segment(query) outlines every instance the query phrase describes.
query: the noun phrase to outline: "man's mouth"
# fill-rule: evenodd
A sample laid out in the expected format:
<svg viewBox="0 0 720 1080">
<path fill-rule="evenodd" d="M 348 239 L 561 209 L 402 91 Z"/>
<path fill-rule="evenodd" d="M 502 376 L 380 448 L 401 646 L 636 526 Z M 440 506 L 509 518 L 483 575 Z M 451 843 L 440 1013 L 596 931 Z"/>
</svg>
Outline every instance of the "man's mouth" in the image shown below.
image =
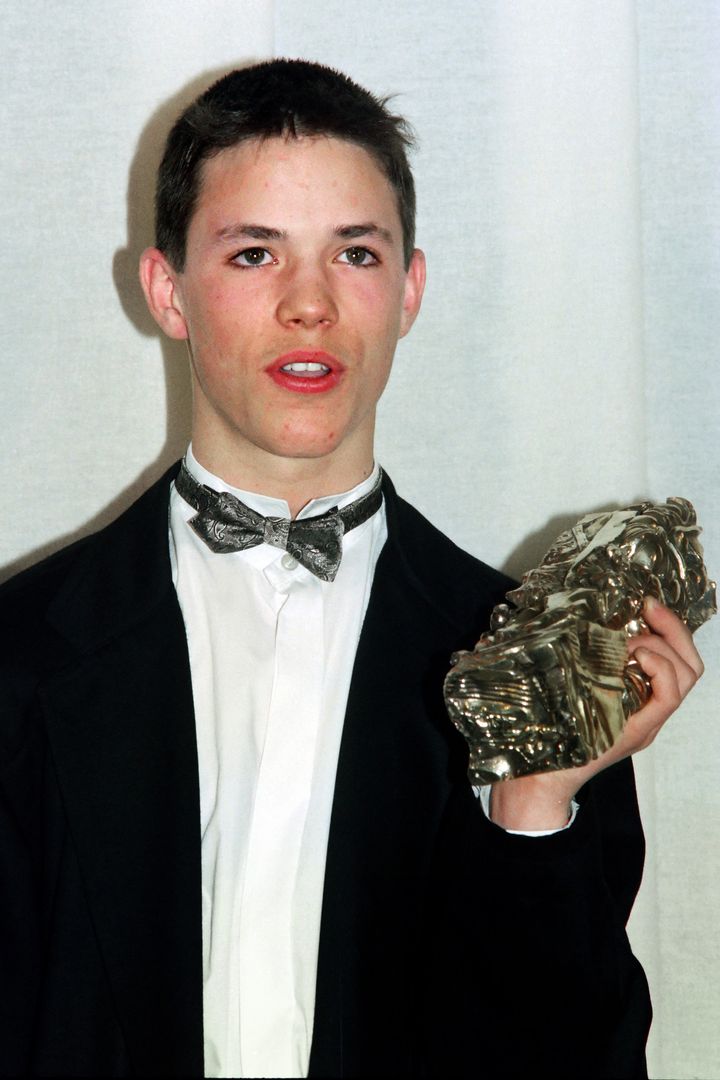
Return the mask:
<svg viewBox="0 0 720 1080">
<path fill-rule="evenodd" d="M 295 374 L 299 374 L 313 377 L 327 375 L 331 369 L 328 365 L 316 362 L 306 362 L 297 361 L 283 365 L 279 371 Z"/>
<path fill-rule="evenodd" d="M 266 370 L 276 384 L 284 389 L 300 393 L 318 393 L 331 390 L 340 380 L 345 367 L 334 355 L 318 350 L 296 350 L 278 357 L 270 364 Z"/>
</svg>

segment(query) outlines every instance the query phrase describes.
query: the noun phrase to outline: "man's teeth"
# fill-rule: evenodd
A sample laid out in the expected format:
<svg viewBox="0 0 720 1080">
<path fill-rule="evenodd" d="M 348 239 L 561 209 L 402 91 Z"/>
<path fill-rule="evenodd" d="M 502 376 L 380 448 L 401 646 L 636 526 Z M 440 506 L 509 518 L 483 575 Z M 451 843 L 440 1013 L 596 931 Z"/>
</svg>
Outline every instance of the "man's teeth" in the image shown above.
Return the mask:
<svg viewBox="0 0 720 1080">
<path fill-rule="evenodd" d="M 313 374 L 329 374 L 330 368 L 323 364 L 315 362 L 294 362 L 282 366 L 281 371 L 302 374 L 310 373 Z"/>
</svg>

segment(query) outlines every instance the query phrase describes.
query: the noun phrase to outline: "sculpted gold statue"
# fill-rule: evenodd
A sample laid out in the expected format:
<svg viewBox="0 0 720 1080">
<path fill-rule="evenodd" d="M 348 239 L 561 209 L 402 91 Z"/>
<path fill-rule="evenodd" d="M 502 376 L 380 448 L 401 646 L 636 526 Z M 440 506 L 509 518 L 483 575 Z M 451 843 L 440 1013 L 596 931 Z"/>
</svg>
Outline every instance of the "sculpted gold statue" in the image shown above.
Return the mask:
<svg viewBox="0 0 720 1080">
<path fill-rule="evenodd" d="M 470 746 L 470 779 L 476 785 L 541 771 L 582 765 L 609 749 L 621 733 L 626 717 L 643 705 L 651 691 L 638 662 L 628 659 L 627 638 L 648 629 L 641 615 L 645 596 L 654 596 L 681 617 L 692 632 L 716 612 L 715 583 L 708 581 L 694 508 L 686 499 L 672 498 L 662 505 L 643 503 L 621 510 L 588 515 L 558 537 L 538 567 L 524 575 L 521 586 L 506 595 L 514 606 L 498 605 L 493 612 L 490 632 L 482 636 L 474 651 L 457 653 L 445 683 L 445 698 L 450 716 Z"/>
</svg>

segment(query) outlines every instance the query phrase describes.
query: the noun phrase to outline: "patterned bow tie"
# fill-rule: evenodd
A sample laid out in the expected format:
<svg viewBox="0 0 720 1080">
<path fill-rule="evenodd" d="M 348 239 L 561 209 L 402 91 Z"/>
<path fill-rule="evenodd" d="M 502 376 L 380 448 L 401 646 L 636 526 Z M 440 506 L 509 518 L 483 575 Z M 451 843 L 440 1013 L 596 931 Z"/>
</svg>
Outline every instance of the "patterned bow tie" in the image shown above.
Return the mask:
<svg viewBox="0 0 720 1080">
<path fill-rule="evenodd" d="M 382 502 L 382 469 L 371 491 L 342 509 L 335 507 L 319 516 L 296 520 L 262 516 L 229 492 L 220 493 L 196 481 L 183 463 L 174 485 L 183 499 L 198 512 L 188 523 L 213 552 L 224 553 L 247 549 L 265 543 L 285 550 L 321 580 L 334 581 L 341 560 L 343 535 L 368 519 L 378 510 Z"/>
</svg>

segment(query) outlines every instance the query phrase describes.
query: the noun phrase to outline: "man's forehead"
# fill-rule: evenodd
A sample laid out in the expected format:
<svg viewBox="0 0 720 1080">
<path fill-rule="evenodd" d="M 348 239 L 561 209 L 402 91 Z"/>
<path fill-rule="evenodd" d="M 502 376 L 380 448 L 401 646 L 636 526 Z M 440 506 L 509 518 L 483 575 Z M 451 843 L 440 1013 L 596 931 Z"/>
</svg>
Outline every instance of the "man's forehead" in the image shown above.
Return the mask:
<svg viewBox="0 0 720 1080">
<path fill-rule="evenodd" d="M 220 150 L 203 162 L 200 171 L 200 195 L 207 189 L 208 183 L 222 177 L 232 178 L 232 182 L 240 185 L 254 173 L 262 173 L 266 181 L 275 174 L 279 177 L 293 176 L 299 158 L 310 162 L 317 161 L 318 165 L 315 181 L 327 180 L 351 173 L 358 187 L 363 179 L 394 197 L 392 186 L 375 156 L 364 147 L 352 141 L 334 136 L 321 135 L 269 136 L 245 139 L 238 143 Z"/>
<path fill-rule="evenodd" d="M 333 219 L 329 227 L 348 240 L 374 232 L 379 240 L 393 242 L 401 231 L 397 195 L 372 153 L 348 140 L 326 135 L 300 135 L 248 139 L 220 151 L 204 162 L 196 208 L 203 216 L 228 209 L 231 218 L 213 223 L 213 230 L 219 239 L 252 238 L 254 229 L 256 239 L 284 239 L 285 219 L 290 217 L 300 201 L 321 215 L 342 211 L 342 217 Z M 242 214 L 246 195 L 253 207 L 261 207 L 264 218 L 260 221 Z"/>
</svg>

